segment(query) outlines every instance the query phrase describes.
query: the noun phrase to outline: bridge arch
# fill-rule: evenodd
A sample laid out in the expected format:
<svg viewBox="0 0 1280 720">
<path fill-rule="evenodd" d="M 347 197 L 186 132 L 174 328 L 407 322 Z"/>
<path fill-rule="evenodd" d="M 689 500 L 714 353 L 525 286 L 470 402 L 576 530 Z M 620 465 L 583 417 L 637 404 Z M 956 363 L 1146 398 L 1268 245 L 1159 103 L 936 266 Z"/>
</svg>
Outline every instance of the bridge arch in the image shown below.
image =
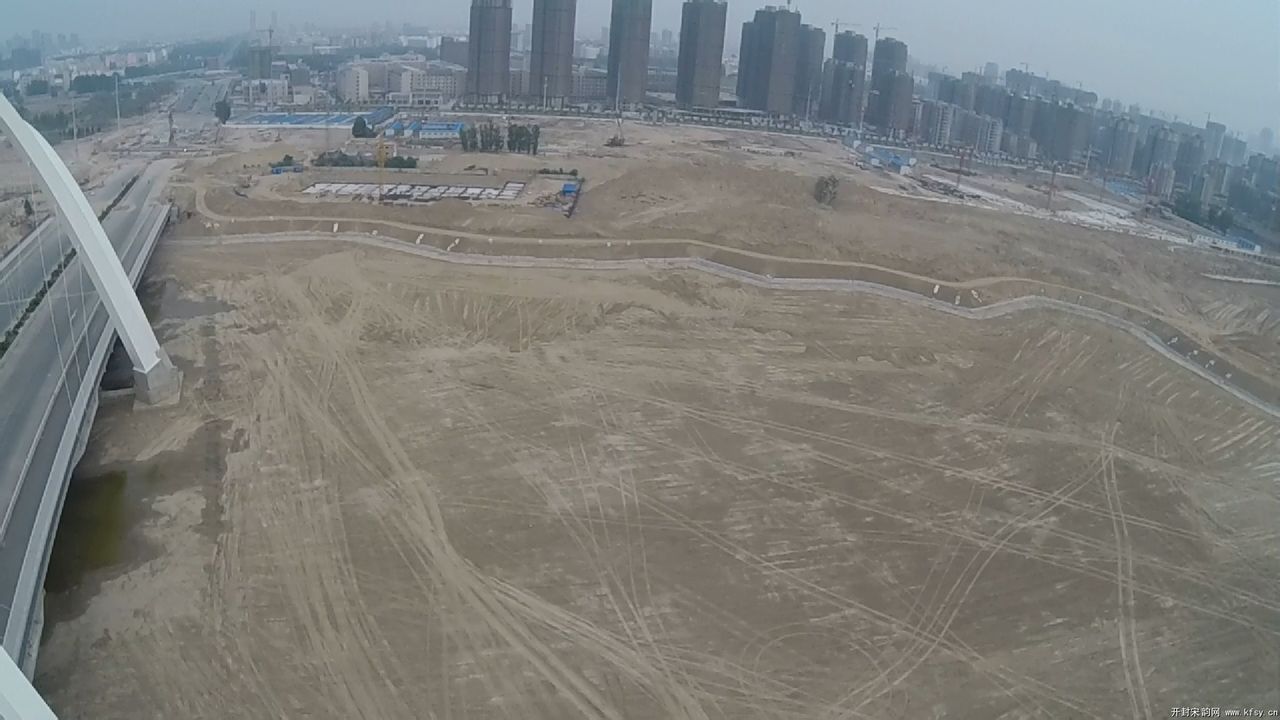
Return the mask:
<svg viewBox="0 0 1280 720">
<path fill-rule="evenodd" d="M 151 404 L 176 397 L 181 383 L 180 375 L 157 340 L 130 281 L 116 252 L 88 201 L 68 169 L 47 141 L 22 118 L 7 98 L 0 94 L 0 128 L 31 163 L 36 172 L 40 185 L 67 223 L 73 243 L 99 296 L 102 300 L 133 365 L 136 392 L 139 399 Z"/>
</svg>

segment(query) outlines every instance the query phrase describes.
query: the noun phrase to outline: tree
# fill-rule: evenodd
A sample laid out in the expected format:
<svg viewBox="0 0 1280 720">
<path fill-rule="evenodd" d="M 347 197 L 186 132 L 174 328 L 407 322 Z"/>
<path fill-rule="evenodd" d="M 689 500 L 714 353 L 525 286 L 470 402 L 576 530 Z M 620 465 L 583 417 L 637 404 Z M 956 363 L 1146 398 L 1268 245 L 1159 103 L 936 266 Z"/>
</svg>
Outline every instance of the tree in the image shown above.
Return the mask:
<svg viewBox="0 0 1280 720">
<path fill-rule="evenodd" d="M 1205 224 L 1215 229 L 1224 234 L 1228 233 L 1231 229 L 1233 225 L 1233 216 L 1228 208 L 1211 207 L 1205 218 Z"/>
<path fill-rule="evenodd" d="M 374 132 L 374 128 L 369 127 L 369 120 L 365 119 L 364 115 L 360 115 L 351 126 L 351 137 L 373 137 L 379 134 Z"/>
<path fill-rule="evenodd" d="M 31 218 L 34 214 L 34 211 L 29 199 L 24 197 L 23 202 L 23 210 L 24 214 L 27 218 Z"/>
<path fill-rule="evenodd" d="M 231 114 L 231 107 L 229 102 L 225 100 L 218 100 L 214 106 L 215 115 L 219 122 L 224 124 L 229 121 Z"/>
<path fill-rule="evenodd" d="M 540 127 L 537 125 L 533 125 L 531 129 L 530 138 L 529 153 L 536 156 L 538 153 L 540 133 Z"/>
<path fill-rule="evenodd" d="M 819 203 L 830 206 L 834 203 L 838 193 L 839 179 L 833 175 L 829 175 L 818 179 L 815 185 L 814 196 Z"/>
</svg>

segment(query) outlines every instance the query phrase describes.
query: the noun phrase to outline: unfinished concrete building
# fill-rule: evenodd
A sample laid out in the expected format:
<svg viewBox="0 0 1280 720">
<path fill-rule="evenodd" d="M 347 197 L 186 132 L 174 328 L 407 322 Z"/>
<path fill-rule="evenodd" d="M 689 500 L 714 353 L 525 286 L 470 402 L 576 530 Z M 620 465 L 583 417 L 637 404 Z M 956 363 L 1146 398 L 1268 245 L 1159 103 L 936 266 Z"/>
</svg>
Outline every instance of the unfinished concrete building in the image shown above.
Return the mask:
<svg viewBox="0 0 1280 720">
<path fill-rule="evenodd" d="M 722 0 L 688 0 L 683 4 L 677 71 L 676 102 L 681 107 L 715 108 L 719 105 L 724 40 L 727 17 L 727 3 Z"/>
<path fill-rule="evenodd" d="M 618 104 L 639 103 L 644 100 L 647 88 L 651 23 L 652 17 L 652 0 L 613 0 L 610 30 L 610 40 L 608 58 L 608 98 Z"/>
<path fill-rule="evenodd" d="M 468 43 L 468 68 L 465 97 L 469 102 L 500 103 L 506 100 L 509 94 L 512 10 L 512 0 L 472 0 L 470 16 L 470 31 Z"/>
<path fill-rule="evenodd" d="M 528 94 L 539 99 L 543 104 L 554 106 L 562 104 L 573 92 L 573 58 L 577 0 L 535 0 L 533 10 L 532 37 L 529 71 Z"/>
</svg>

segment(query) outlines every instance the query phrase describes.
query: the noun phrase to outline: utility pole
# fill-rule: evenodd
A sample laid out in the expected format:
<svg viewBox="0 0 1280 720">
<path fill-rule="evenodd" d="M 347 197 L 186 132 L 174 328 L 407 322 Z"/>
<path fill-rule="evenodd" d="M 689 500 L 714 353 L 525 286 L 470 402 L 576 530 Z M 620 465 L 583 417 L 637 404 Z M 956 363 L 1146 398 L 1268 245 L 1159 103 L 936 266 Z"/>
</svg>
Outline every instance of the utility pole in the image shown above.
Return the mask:
<svg viewBox="0 0 1280 720">
<path fill-rule="evenodd" d="M 1051 180 L 1048 193 L 1048 210 L 1052 215 L 1053 211 L 1053 205 L 1052 207 L 1053 198 L 1056 187 L 1056 178 L 1059 167 L 1057 161 L 1052 164 Z"/>
<path fill-rule="evenodd" d="M 122 127 L 119 87 L 119 75 L 118 73 L 114 75 L 115 81 L 115 101 L 117 120 L 117 132 L 121 131 Z"/>
<path fill-rule="evenodd" d="M 956 182 L 955 189 L 959 192 L 961 180 L 963 172 L 965 155 L 967 151 L 972 158 L 973 149 L 968 149 L 966 150 L 961 150 L 958 156 L 958 164 L 956 176 Z"/>
<path fill-rule="evenodd" d="M 621 119 L 621 99 L 623 79 L 623 62 L 625 58 L 625 54 L 619 48 L 618 57 L 617 70 L 615 80 L 615 110 L 618 114 L 619 124 Z M 611 58 L 615 50 L 611 44 L 609 50 Z"/>
<path fill-rule="evenodd" d="M 73 134 L 73 138 L 75 157 L 77 165 L 79 164 L 80 160 L 78 136 L 78 124 L 76 108 L 76 100 L 74 96 L 72 96 L 72 108 Z"/>
<path fill-rule="evenodd" d="M 385 170 L 387 162 L 388 152 L 384 137 L 380 132 L 376 147 L 376 161 L 378 169 L 378 190 L 377 201 L 379 205 L 383 205 L 383 194 L 386 186 L 385 181 Z"/>
</svg>

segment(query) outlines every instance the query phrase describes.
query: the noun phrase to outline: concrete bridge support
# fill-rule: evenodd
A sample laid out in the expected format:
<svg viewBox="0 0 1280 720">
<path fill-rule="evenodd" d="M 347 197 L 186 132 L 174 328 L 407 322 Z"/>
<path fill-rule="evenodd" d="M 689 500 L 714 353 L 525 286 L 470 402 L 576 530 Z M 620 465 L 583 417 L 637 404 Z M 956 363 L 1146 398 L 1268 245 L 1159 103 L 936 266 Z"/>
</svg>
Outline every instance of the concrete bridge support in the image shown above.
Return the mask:
<svg viewBox="0 0 1280 720">
<path fill-rule="evenodd" d="M 26 156 L 35 168 L 41 187 L 55 203 L 70 229 L 73 242 L 133 364 L 136 394 L 140 401 L 150 404 L 162 404 L 175 400 L 180 392 L 182 376 L 158 342 L 116 252 L 87 200 L 69 171 L 46 140 L 18 114 L 7 98 L 0 94 L 0 128 Z"/>
</svg>

